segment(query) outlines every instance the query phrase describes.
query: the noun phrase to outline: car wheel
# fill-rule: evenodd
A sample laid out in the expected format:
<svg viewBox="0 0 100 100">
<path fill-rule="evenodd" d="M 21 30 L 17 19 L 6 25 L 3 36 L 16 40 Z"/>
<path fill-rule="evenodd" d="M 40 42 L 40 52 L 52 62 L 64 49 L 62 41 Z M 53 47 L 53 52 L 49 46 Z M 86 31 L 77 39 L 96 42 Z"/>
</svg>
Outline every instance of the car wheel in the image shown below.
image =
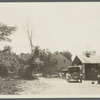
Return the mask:
<svg viewBox="0 0 100 100">
<path fill-rule="evenodd" d="M 82 83 L 82 79 L 80 79 L 80 83 Z"/>
<path fill-rule="evenodd" d="M 100 84 L 100 80 L 98 80 L 98 84 Z"/>
</svg>

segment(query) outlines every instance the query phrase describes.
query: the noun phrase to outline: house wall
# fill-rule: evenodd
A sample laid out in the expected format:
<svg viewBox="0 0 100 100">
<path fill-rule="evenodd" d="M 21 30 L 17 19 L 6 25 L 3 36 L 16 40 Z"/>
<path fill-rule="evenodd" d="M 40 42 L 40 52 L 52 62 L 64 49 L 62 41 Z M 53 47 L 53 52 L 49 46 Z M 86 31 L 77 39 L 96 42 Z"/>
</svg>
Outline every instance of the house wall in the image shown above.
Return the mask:
<svg viewBox="0 0 100 100">
<path fill-rule="evenodd" d="M 90 62 L 89 63 L 86 63 L 86 62 L 89 62 L 87 61 L 85 62 L 85 60 L 83 60 L 82 59 L 81 60 L 78 58 L 78 56 L 75 57 L 75 59 L 73 60 L 72 64 L 73 66 L 82 66 L 82 74 L 83 74 L 83 78 L 84 80 L 88 80 L 89 79 L 89 80 L 94 80 L 94 79 L 97 79 L 97 75 L 98 75 L 98 73 L 100 73 L 100 63 L 92 63 L 92 62 L 90 63 Z M 83 61 L 83 62 L 82 62 Z M 85 62 L 85 63 L 84 62 Z"/>
<path fill-rule="evenodd" d="M 75 64 L 73 65 L 82 66 L 82 67 L 83 80 L 96 80 L 97 78 L 98 72 L 100 72 L 100 64 L 86 64 L 82 63 L 82 64 L 77 65 L 79 64 Z M 93 71 L 90 70 L 94 69 L 93 70 Z"/>
<path fill-rule="evenodd" d="M 82 68 L 83 78 L 85 81 L 85 64 L 82 64 Z"/>
<path fill-rule="evenodd" d="M 97 80 L 97 76 L 100 69 L 100 68 L 99 64 L 85 64 L 85 79 L 88 80 Z"/>
</svg>

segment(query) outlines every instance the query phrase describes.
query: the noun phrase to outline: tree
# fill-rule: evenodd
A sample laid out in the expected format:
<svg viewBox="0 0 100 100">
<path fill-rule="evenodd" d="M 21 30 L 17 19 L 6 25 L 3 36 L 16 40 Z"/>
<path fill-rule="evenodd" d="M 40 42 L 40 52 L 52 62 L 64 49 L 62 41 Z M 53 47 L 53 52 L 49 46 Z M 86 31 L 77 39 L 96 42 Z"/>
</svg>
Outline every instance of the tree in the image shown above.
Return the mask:
<svg viewBox="0 0 100 100">
<path fill-rule="evenodd" d="M 37 47 L 33 46 L 33 35 L 35 32 L 35 30 L 29 23 L 28 21 L 25 28 L 25 31 L 28 36 L 29 41 L 31 49 L 31 58 L 27 61 L 29 62 L 28 75 L 28 79 L 32 79 L 32 72 L 35 71 L 35 64 L 34 63 L 36 58 L 37 58 L 39 52 L 39 48 L 40 47 L 36 46 Z"/>
<path fill-rule="evenodd" d="M 10 53 L 11 53 L 12 48 L 9 46 L 5 46 L 3 50 L 3 52 Z"/>
<path fill-rule="evenodd" d="M 33 54 L 25 53 L 27 54 L 21 53 L 19 56 L 19 61 L 21 65 L 20 73 L 18 74 L 20 74 L 22 78 L 29 79 L 33 79 L 32 74 L 33 70 L 35 72 L 37 68 L 37 65 L 35 61 L 36 61 L 36 58 L 39 58 L 39 54 L 40 50 L 38 46 L 35 46 L 34 49 L 34 56 Z"/>
<path fill-rule="evenodd" d="M 31 53 L 33 53 L 33 48 L 34 50 L 33 46 L 34 48 L 33 43 L 33 35 L 35 32 L 36 31 L 35 28 L 31 27 L 33 26 L 31 25 L 30 24 L 27 20 L 26 27 L 24 27 L 26 33 L 27 33 L 30 45 L 31 49 Z"/>
<path fill-rule="evenodd" d="M 1 51 L 0 52 L 0 74 L 2 77 L 7 76 L 10 71 L 16 72 L 14 73 L 17 74 L 16 70 L 17 71 L 16 69 L 19 68 L 16 66 L 20 66 L 17 64 L 19 64 L 16 58 L 12 55 L 11 51 L 11 47 L 9 46 L 5 46 L 3 50 Z M 15 32 L 17 28 L 13 26 L 9 26 L 5 24 L 0 23 L 0 41 L 3 42 L 1 41 L 11 42 L 10 35 L 11 35 Z"/>
<path fill-rule="evenodd" d="M 35 47 L 34 48 L 34 52 L 31 53 L 31 57 L 32 58 L 28 59 L 29 66 L 28 73 L 28 79 L 32 79 L 32 72 L 35 71 L 36 66 L 35 63 L 35 59 L 39 57 L 39 47 L 37 46 Z"/>
<path fill-rule="evenodd" d="M 89 51 L 84 51 L 83 54 L 87 56 L 85 57 L 90 57 L 91 55 L 95 55 L 96 53 L 96 51 L 91 51 L 93 50 Z"/>
<path fill-rule="evenodd" d="M 11 39 L 8 37 L 15 32 L 17 28 L 14 26 L 9 26 L 5 24 L 2 24 L 1 22 L 0 27 L 0 41 L 6 41 L 11 42 Z"/>
<path fill-rule="evenodd" d="M 20 65 L 15 55 L 12 54 L 14 53 L 9 53 L 5 51 L 0 51 L 0 74 L 2 77 L 6 76 L 10 73 L 14 73 L 12 74 L 17 75 L 18 74 L 18 70 L 20 66 Z"/>
<path fill-rule="evenodd" d="M 42 65 L 41 72 L 42 72 L 44 77 L 46 77 L 48 75 L 52 76 L 50 75 L 55 74 L 55 67 L 54 66 L 56 63 L 55 59 L 52 58 L 52 53 L 48 50 L 43 49 L 42 51 L 41 49 L 39 54 L 41 54 L 39 56 L 41 61 L 42 60 L 44 63 L 43 67 Z"/>
<path fill-rule="evenodd" d="M 69 60 L 72 61 L 72 54 L 68 51 L 64 51 L 59 53 L 61 54 Z"/>
</svg>

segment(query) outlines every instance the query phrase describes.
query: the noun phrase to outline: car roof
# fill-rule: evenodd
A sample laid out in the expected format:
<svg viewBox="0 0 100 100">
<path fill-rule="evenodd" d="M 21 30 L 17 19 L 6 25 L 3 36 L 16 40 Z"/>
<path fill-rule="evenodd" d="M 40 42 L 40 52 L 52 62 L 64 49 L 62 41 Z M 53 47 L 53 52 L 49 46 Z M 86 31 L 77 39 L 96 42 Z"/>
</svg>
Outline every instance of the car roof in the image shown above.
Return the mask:
<svg viewBox="0 0 100 100">
<path fill-rule="evenodd" d="M 81 68 L 78 66 L 68 66 L 68 68 Z"/>
</svg>

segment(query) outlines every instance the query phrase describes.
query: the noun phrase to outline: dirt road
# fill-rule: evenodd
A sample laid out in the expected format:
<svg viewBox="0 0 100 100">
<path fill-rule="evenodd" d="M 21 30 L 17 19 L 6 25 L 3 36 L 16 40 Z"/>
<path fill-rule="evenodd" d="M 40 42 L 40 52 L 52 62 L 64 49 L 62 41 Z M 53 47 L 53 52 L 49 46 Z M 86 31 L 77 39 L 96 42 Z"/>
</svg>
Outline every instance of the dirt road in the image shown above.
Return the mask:
<svg viewBox="0 0 100 100">
<path fill-rule="evenodd" d="M 56 95 L 60 96 L 58 95 L 74 96 L 82 96 L 80 95 L 84 96 L 88 96 L 87 95 L 91 97 L 92 96 L 100 96 L 100 85 L 98 84 L 97 84 L 96 80 L 94 84 L 91 84 L 91 81 L 84 81 L 81 83 L 70 83 L 66 82 L 66 80 L 65 79 L 55 78 L 40 78 L 39 80 L 29 81 L 24 82 L 18 87 L 20 88 L 24 91 L 18 92 L 18 94 L 25 95 Z"/>
</svg>

